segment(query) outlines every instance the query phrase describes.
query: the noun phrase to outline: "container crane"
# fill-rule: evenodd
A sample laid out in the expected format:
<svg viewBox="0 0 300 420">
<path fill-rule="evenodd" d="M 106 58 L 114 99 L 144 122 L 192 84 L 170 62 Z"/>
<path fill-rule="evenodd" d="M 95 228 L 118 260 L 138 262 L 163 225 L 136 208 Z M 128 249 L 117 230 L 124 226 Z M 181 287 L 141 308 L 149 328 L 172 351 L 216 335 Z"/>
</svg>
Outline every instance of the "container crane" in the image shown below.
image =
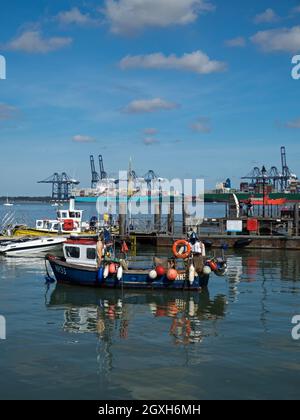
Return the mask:
<svg viewBox="0 0 300 420">
<path fill-rule="evenodd" d="M 99 162 L 100 174 L 100 178 L 101 180 L 109 178 L 108 177 L 108 176 L 104 169 L 103 156 L 101 155 L 99 155 Z"/>
<path fill-rule="evenodd" d="M 286 149 L 283 145 L 281 148 L 281 154 L 282 172 L 281 187 L 282 191 L 285 191 L 288 187 L 288 182 L 292 176 L 291 172 L 287 164 Z"/>
<path fill-rule="evenodd" d="M 79 185 L 80 182 L 76 180 L 71 178 L 64 171 L 61 175 L 57 172 L 54 174 L 42 181 L 37 182 L 39 183 L 48 184 L 52 184 L 52 198 L 53 200 L 62 201 L 69 200 L 71 196 L 73 187 L 75 185 Z"/>
<path fill-rule="evenodd" d="M 93 189 L 96 188 L 97 185 L 100 180 L 100 177 L 97 171 L 96 172 L 94 157 L 93 155 L 90 155 L 91 175 L 92 174 L 91 184 L 91 188 Z"/>
</svg>

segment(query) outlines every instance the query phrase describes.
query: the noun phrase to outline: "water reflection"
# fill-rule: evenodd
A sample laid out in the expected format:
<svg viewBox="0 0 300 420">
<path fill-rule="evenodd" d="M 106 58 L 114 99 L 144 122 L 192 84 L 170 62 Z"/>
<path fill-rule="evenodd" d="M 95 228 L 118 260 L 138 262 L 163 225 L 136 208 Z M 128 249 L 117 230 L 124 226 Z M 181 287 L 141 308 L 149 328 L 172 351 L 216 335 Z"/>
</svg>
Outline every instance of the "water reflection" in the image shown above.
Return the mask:
<svg viewBox="0 0 300 420">
<path fill-rule="evenodd" d="M 145 334 L 151 336 L 152 346 L 166 340 L 175 346 L 182 346 L 199 345 L 206 337 L 218 335 L 218 320 L 225 318 L 227 303 L 226 296 L 218 295 L 211 299 L 208 292 L 203 293 L 169 292 L 125 292 L 114 290 L 107 290 L 85 289 L 61 285 L 57 285 L 53 291 L 47 303 L 48 309 L 62 309 L 64 314 L 62 322 L 62 329 L 69 333 L 81 334 L 94 333 L 98 338 L 97 350 L 98 356 L 97 361 L 99 370 L 108 374 L 112 368 L 113 362 L 114 349 L 119 346 L 122 341 L 128 340 L 141 341 L 142 347 Z"/>
<path fill-rule="evenodd" d="M 300 284 L 297 283 L 300 279 L 300 266 L 299 251 L 265 250 L 244 250 L 236 254 L 228 255 L 228 270 L 227 277 L 229 284 L 229 301 L 234 302 L 238 301 L 240 283 L 254 283 L 258 281 L 261 283 L 263 300 L 266 298 L 267 286 L 278 280 L 282 280 L 280 292 L 282 293 L 288 286 L 288 290 L 296 293 L 300 293 Z"/>
<path fill-rule="evenodd" d="M 174 337 L 176 343 L 190 344 L 202 341 L 202 332 L 201 321 L 208 320 L 216 320 L 224 317 L 227 302 L 225 296 L 219 295 L 211 299 L 208 291 L 202 293 L 170 292 L 127 292 L 116 290 L 85 289 L 61 285 L 57 285 L 52 293 L 47 305 L 50 308 L 60 308 L 64 310 L 63 329 L 71 333 L 97 333 L 101 339 L 106 340 L 113 327 L 113 332 L 118 334 L 119 338 L 126 339 L 129 333 L 130 325 L 134 318 L 147 314 L 156 319 L 161 318 L 170 319 L 169 335 Z"/>
</svg>

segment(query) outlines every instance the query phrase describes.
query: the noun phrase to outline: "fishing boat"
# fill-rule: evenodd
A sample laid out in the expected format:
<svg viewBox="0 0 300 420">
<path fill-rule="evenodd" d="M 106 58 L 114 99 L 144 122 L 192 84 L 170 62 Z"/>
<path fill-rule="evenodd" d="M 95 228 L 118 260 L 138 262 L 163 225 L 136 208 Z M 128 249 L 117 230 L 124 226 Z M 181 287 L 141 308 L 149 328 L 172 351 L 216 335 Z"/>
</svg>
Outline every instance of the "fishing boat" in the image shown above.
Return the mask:
<svg viewBox="0 0 300 420">
<path fill-rule="evenodd" d="M 0 254 L 8 256 L 23 256 L 40 254 L 44 254 L 51 251 L 59 249 L 66 240 L 65 238 L 56 238 L 44 237 L 40 238 L 24 237 L 24 238 L 5 240 L 0 241 Z"/>
<path fill-rule="evenodd" d="M 191 249 L 188 241 L 177 241 L 176 245 L 184 245 L 188 248 L 185 253 L 177 254 L 178 260 L 173 259 L 171 265 L 166 267 L 159 263 L 153 264 L 152 268 L 141 268 L 131 267 L 126 260 L 111 258 L 104 258 L 99 268 L 97 254 L 97 241 L 88 239 L 73 238 L 66 241 L 63 246 L 64 257 L 60 257 L 52 255 L 47 255 L 46 259 L 50 264 L 57 282 L 64 284 L 111 288 L 145 289 L 188 290 L 196 291 L 207 287 L 212 270 L 211 266 L 225 274 L 226 267 L 225 260 L 222 267 L 213 261 L 209 261 L 204 266 L 203 271 L 200 275 L 196 273 L 192 264 L 186 265 Z"/>
<path fill-rule="evenodd" d="M 79 234 L 88 232 L 90 228 L 90 222 L 83 222 L 83 210 L 77 210 L 75 207 L 75 200 L 71 197 L 69 205 L 69 209 L 59 209 L 56 214 L 57 215 L 56 219 L 47 219 L 47 218 L 36 220 L 35 228 L 31 228 L 27 226 L 19 226 L 15 228 L 14 234 L 18 236 L 28 235 L 32 236 L 36 236 L 64 234 L 70 235 L 71 234 Z"/>
</svg>

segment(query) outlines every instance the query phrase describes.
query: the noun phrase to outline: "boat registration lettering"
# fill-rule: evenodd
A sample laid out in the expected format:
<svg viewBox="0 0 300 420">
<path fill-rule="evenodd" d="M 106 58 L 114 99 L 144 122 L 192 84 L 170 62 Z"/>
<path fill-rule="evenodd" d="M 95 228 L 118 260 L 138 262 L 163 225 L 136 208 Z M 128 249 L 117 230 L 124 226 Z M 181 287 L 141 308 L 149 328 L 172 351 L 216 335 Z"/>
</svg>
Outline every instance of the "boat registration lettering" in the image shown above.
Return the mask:
<svg viewBox="0 0 300 420">
<path fill-rule="evenodd" d="M 65 268 L 60 266 L 55 266 L 56 273 L 57 271 L 58 273 L 66 276 L 67 274 L 67 272 Z"/>
<path fill-rule="evenodd" d="M 185 274 L 181 274 L 177 276 L 176 280 L 184 281 L 186 279 L 186 275 Z"/>
</svg>

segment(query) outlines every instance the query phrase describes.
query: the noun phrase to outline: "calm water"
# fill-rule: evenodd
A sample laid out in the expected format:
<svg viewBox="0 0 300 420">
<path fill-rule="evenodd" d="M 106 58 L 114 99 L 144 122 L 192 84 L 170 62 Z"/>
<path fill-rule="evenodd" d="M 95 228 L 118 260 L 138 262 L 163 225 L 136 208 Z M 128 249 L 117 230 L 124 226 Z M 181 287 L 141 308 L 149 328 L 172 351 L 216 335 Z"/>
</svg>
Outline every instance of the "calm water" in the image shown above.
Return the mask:
<svg viewBox="0 0 300 420">
<path fill-rule="evenodd" d="M 235 254 L 229 253 L 229 272 L 227 278 L 212 277 L 208 293 L 197 294 L 157 292 L 119 292 L 51 285 L 48 290 L 44 281 L 45 270 L 43 260 L 0 258 L 0 315 L 5 316 L 7 325 L 7 340 L 0 340 L 0 399 L 8 398 L 137 399 L 300 398 L 300 343 L 291 339 L 292 317 L 300 312 L 300 263 L 299 252 L 266 251 L 245 251 Z M 13 208 L 19 215 L 27 213 L 27 221 L 43 216 L 48 217 L 55 209 L 41 205 L 28 205 Z M 221 209 L 218 205 L 207 208 L 208 216 L 217 216 Z M 86 213 L 91 216 L 94 209 L 88 206 Z"/>
<path fill-rule="evenodd" d="M 44 283 L 44 261 L 36 259 L 0 259 L 0 313 L 7 318 L 7 339 L 0 341 L 0 398 L 140 399 L 299 398 L 300 374 L 300 343 L 291 339 L 291 318 L 300 312 L 300 261 L 298 252 L 244 252 L 229 256 L 230 269 L 227 279 L 212 277 L 209 293 L 197 294 L 167 293 L 119 292 L 52 285 L 48 291 Z"/>
</svg>

